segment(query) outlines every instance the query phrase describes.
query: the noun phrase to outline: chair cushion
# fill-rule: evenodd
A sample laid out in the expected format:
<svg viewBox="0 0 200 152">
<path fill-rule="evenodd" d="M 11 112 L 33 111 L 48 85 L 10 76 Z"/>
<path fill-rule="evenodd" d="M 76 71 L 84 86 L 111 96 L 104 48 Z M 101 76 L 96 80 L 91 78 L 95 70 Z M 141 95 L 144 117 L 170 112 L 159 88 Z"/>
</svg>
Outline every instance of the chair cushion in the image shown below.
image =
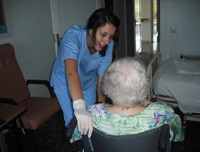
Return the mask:
<svg viewBox="0 0 200 152">
<path fill-rule="evenodd" d="M 27 112 L 22 116 L 22 120 L 26 129 L 31 129 L 35 130 L 36 129 L 52 116 L 61 109 L 58 102 L 56 98 L 42 97 L 32 97 L 25 101 L 24 101 L 18 105 L 20 105 L 28 108 Z"/>
</svg>

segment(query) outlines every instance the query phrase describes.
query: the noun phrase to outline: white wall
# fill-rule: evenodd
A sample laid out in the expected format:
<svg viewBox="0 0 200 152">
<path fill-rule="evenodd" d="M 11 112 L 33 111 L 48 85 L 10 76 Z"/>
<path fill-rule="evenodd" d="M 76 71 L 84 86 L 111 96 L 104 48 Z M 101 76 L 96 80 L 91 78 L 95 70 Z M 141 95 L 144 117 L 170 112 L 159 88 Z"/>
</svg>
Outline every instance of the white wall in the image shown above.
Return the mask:
<svg viewBox="0 0 200 152">
<path fill-rule="evenodd" d="M 96 1 L 94 0 L 58 0 L 59 14 L 60 21 L 61 37 L 62 37 L 66 29 L 71 26 L 75 24 L 80 25 L 86 25 L 87 21 L 88 18 L 91 14 L 96 8 Z"/>
<path fill-rule="evenodd" d="M 0 44 L 5 43 L 10 43 L 14 46 L 17 59 L 26 80 L 27 79 L 44 79 L 49 80 L 50 70 L 51 72 L 51 67 L 53 63 L 55 55 L 54 51 L 52 33 L 52 29 L 50 11 L 49 0 L 33 0 L 35 1 L 29 0 L 5 0 L 6 17 L 8 25 L 8 34 L 0 37 Z M 38 92 L 40 94 L 47 94 L 47 91 L 45 90 L 38 91 L 38 89 L 32 89 L 33 94 L 36 94 L 33 92 Z"/>
<path fill-rule="evenodd" d="M 55 42 L 54 41 L 55 49 L 56 56 L 58 51 L 59 42 L 63 36 L 64 32 L 71 26 L 76 24 L 77 25 L 86 25 L 88 18 L 94 11 L 97 7 L 98 8 L 102 7 L 102 0 L 48 0 L 50 1 L 51 13 L 52 19 L 53 33 L 56 41 Z"/>
<path fill-rule="evenodd" d="M 18 62 L 24 75 L 25 79 L 44 79 L 49 80 L 51 69 L 55 58 L 55 54 L 53 40 L 53 36 L 50 7 L 50 3 L 49 0 L 5 0 L 6 18 L 7 18 L 8 28 L 9 33 L 6 35 L 0 35 L 0 44 L 9 43 L 13 44 Z M 73 22 L 73 19 L 79 20 L 83 21 L 83 16 L 86 12 L 90 11 L 91 7 L 87 2 L 92 0 L 84 0 L 85 4 L 84 6 L 82 0 L 65 0 L 67 5 L 62 7 L 64 9 L 78 12 L 80 7 L 84 7 L 84 11 L 80 12 L 76 14 L 69 12 L 64 16 L 69 16 L 69 18 L 66 22 L 69 24 Z M 38 87 L 30 87 L 32 95 L 47 96 L 48 94 L 45 88 L 40 86 Z M 96 5 L 92 5 L 95 10 Z M 82 5 L 78 5 L 80 1 Z"/>
<path fill-rule="evenodd" d="M 168 58 L 179 58 L 181 54 L 200 55 L 200 21 L 199 17 L 200 13 L 200 1 L 198 0 L 161 0 L 161 12 L 160 17 L 161 23 L 160 46 L 160 50 L 162 54 L 162 59 L 164 60 Z"/>
</svg>

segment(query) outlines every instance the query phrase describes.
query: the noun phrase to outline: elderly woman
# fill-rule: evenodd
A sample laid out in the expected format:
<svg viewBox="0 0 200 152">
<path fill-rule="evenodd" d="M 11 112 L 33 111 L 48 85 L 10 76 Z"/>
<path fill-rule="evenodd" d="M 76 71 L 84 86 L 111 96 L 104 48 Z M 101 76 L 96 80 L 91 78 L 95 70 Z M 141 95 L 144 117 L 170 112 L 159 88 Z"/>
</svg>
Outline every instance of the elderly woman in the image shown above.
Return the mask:
<svg viewBox="0 0 200 152">
<path fill-rule="evenodd" d="M 183 138 L 182 127 L 180 117 L 176 114 L 174 112 L 171 108 L 166 105 L 160 104 L 156 102 L 152 103 L 149 101 L 150 104 L 144 106 L 143 102 L 146 100 L 148 85 L 148 81 L 147 76 L 146 69 L 144 65 L 139 59 L 132 57 L 124 57 L 114 61 L 108 68 L 101 84 L 102 90 L 106 96 L 107 96 L 112 100 L 112 104 L 102 103 L 103 104 L 98 104 L 88 107 L 88 111 L 92 114 L 92 116 L 94 123 L 94 127 L 106 134 L 115 135 L 120 135 L 135 134 L 156 128 L 161 126 L 164 124 L 169 124 L 170 128 L 170 133 L 173 141 L 182 141 L 184 137 Z M 75 131 L 73 138 L 74 139 L 79 135 Z"/>
</svg>

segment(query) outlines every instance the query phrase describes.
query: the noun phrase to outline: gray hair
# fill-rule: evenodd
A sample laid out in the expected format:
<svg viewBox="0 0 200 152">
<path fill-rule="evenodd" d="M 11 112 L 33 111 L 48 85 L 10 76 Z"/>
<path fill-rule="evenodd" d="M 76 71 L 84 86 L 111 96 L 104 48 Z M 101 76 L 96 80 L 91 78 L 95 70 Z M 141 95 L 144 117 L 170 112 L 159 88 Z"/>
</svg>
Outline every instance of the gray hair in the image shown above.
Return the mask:
<svg viewBox="0 0 200 152">
<path fill-rule="evenodd" d="M 102 82 L 101 86 L 102 92 L 112 100 L 113 104 L 123 106 L 127 108 L 131 107 L 137 104 L 142 104 L 142 103 L 145 98 L 147 94 L 148 84 L 148 80 L 147 76 L 146 67 L 143 62 L 139 59 L 134 57 L 124 57 L 116 60 L 109 66 L 103 79 Z"/>
</svg>

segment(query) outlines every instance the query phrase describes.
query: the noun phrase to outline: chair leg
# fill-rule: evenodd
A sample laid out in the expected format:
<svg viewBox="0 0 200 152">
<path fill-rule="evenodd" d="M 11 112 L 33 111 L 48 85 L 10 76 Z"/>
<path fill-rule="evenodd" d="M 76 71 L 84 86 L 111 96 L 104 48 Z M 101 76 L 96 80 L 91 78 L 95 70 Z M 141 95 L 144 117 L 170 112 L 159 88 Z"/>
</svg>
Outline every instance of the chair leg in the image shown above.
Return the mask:
<svg viewBox="0 0 200 152">
<path fill-rule="evenodd" d="M 15 138 L 16 145 L 19 152 L 30 152 L 32 148 L 28 138 L 27 136 L 29 135 L 27 134 L 22 121 L 21 118 L 16 119 L 19 121 L 13 121 L 11 127 L 10 125 L 10 129 L 13 134 Z M 20 125 L 20 129 L 19 127 Z"/>
<path fill-rule="evenodd" d="M 26 135 L 26 131 L 22 120 L 21 118 L 22 117 L 18 118 L 19 125 L 23 134 Z"/>
<path fill-rule="evenodd" d="M 14 134 L 16 144 L 18 151 L 23 152 L 24 150 L 21 137 L 20 132 L 15 121 L 11 124 L 13 125 L 10 127 L 11 132 Z"/>
<path fill-rule="evenodd" d="M 20 116 L 18 119 L 18 123 L 20 127 L 21 131 L 23 135 L 23 140 L 25 143 L 25 147 L 26 151 L 31 152 L 32 150 L 33 149 L 31 144 L 30 143 L 29 139 L 28 135 L 29 137 L 28 133 L 25 128 L 22 120 Z"/>
<path fill-rule="evenodd" d="M 7 149 L 5 140 L 3 131 L 1 131 L 0 134 L 0 141 L 1 151 L 3 152 L 7 152 Z"/>
</svg>

